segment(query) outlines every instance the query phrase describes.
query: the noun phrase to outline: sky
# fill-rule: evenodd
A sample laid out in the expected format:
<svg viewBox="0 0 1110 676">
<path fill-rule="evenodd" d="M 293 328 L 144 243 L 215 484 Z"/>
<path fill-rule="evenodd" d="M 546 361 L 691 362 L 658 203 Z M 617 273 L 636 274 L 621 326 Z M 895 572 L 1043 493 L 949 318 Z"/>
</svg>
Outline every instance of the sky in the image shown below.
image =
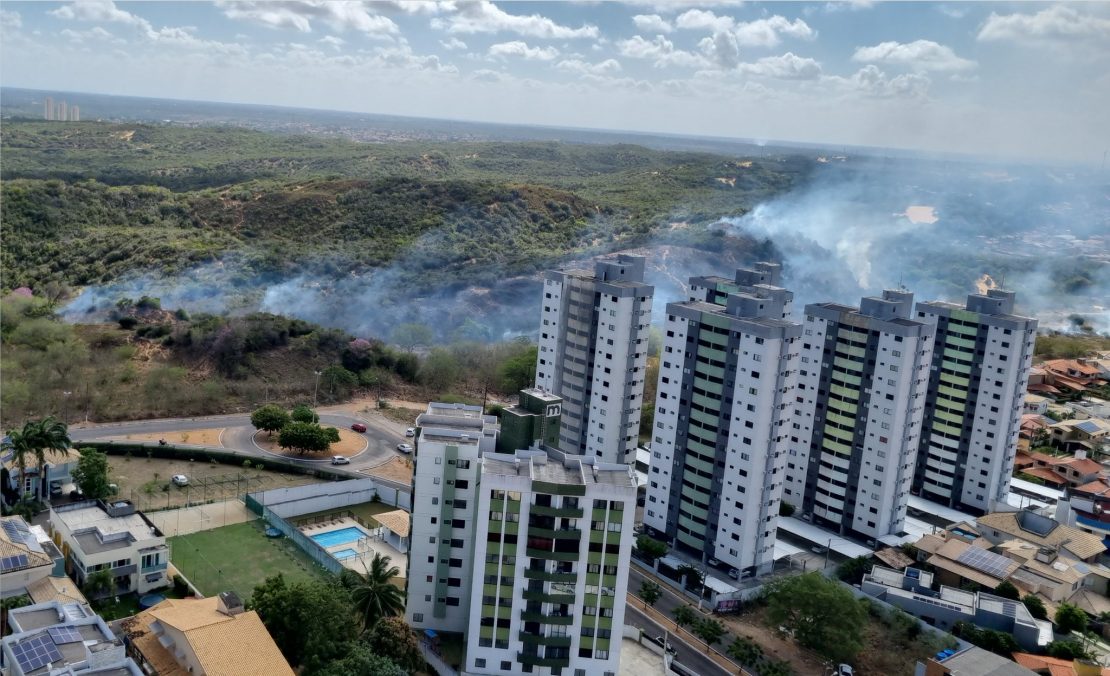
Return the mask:
<svg viewBox="0 0 1110 676">
<path fill-rule="evenodd" d="M 184 2 L 5 2 L 0 7 L 0 85 L 41 89 L 275 105 L 468 120 L 904 148 L 1099 164 L 1110 145 L 1110 3 L 783 3 L 634 0 L 623 2 L 511 2 L 469 1 L 329 2 L 312 0 Z"/>
</svg>

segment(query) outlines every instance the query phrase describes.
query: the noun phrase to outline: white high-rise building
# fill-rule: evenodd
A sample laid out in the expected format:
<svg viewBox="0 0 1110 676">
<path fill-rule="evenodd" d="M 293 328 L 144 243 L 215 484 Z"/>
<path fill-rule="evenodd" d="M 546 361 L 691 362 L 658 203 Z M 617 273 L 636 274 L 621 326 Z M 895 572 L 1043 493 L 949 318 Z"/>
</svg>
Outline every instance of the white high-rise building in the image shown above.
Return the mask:
<svg viewBox="0 0 1110 676">
<path fill-rule="evenodd" d="M 484 415 L 481 407 L 458 404 L 429 403 L 427 411 L 417 419 L 411 536 L 408 557 L 406 619 L 411 626 L 449 632 L 465 632 L 468 627 L 468 607 L 475 542 L 475 508 L 479 478 L 479 459 L 482 454 L 495 451 L 499 429 L 495 417 Z"/>
<path fill-rule="evenodd" d="M 565 452 L 594 457 L 606 462 L 633 463 L 638 438 L 654 287 L 644 283 L 645 258 L 621 254 L 615 257 L 597 260 L 594 272 L 578 270 L 546 272 L 535 385 L 563 399 L 559 447 Z"/>
<path fill-rule="evenodd" d="M 913 488 L 924 498 L 949 506 L 985 513 L 1006 502 L 1020 428 L 1020 418 L 1032 360 L 1037 320 L 1013 314 L 1015 293 L 991 289 L 985 294 L 969 294 L 966 306 L 942 302 L 917 303 L 917 319 L 937 326 L 931 374 Z"/>
<path fill-rule="evenodd" d="M 771 566 L 796 394 L 797 362 L 801 325 L 782 318 L 793 294 L 781 287 L 760 283 L 740 286 L 726 295 L 712 296 L 725 304 L 696 300 L 668 305 L 655 411 L 651 466 L 643 523 L 678 548 L 747 572 L 763 572 Z M 691 286 L 710 288 L 694 279 Z M 756 271 L 742 271 L 738 279 Z"/>
<path fill-rule="evenodd" d="M 613 676 L 618 673 L 636 505 L 636 485 L 632 467 L 539 447 L 510 454 L 483 454 L 478 492 L 474 556 L 475 578 L 470 593 L 465 674 L 582 674 Z"/>
<path fill-rule="evenodd" d="M 788 455 L 783 499 L 819 524 L 842 533 L 872 540 L 902 532 L 914 472 L 932 356 L 934 325 L 912 319 L 912 293 L 888 290 L 880 297 L 863 298 L 859 308 L 830 303 L 806 305 L 800 357 L 797 414 L 790 433 L 802 443 L 792 445 Z"/>
</svg>

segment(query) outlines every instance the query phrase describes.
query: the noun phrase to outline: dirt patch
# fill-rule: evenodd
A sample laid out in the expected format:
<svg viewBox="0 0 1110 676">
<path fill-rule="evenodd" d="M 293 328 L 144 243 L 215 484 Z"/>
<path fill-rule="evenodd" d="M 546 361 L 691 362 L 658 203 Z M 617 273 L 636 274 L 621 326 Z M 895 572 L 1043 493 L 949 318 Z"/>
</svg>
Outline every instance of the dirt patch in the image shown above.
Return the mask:
<svg viewBox="0 0 1110 676">
<path fill-rule="evenodd" d="M 406 458 L 394 457 L 389 460 L 372 468 L 361 470 L 363 474 L 405 484 L 411 484 L 414 471 L 412 461 Z"/>
<path fill-rule="evenodd" d="M 724 616 L 720 618 L 736 635 L 749 638 L 760 646 L 767 656 L 788 662 L 797 674 L 817 674 L 824 673 L 824 661 L 817 655 L 784 638 L 766 625 L 766 608 L 758 607 L 740 616 Z"/>
<path fill-rule="evenodd" d="M 316 483 L 321 480 L 311 477 L 230 465 L 186 460 L 150 458 L 139 456 L 109 456 L 110 480 L 119 486 L 119 496 L 133 501 L 139 509 L 149 511 L 193 503 L 236 498 L 244 493 Z M 171 483 L 171 477 L 178 474 L 189 477 L 189 485 L 181 488 Z"/>
<path fill-rule="evenodd" d="M 257 445 L 268 452 L 283 456 L 300 458 L 309 457 L 325 458 L 335 456 L 353 457 L 367 448 L 367 440 L 362 434 L 349 430 L 339 429 L 340 441 L 331 445 L 328 451 L 323 454 L 309 456 L 290 449 L 284 449 L 278 445 L 278 434 L 271 436 L 266 432 L 260 430 L 254 434 L 254 440 Z"/>
<path fill-rule="evenodd" d="M 163 439 L 170 444 L 187 444 L 218 447 L 222 445 L 221 438 L 224 428 L 189 430 L 185 431 L 142 434 L 132 434 L 113 438 L 134 441 L 156 441 Z"/>
</svg>

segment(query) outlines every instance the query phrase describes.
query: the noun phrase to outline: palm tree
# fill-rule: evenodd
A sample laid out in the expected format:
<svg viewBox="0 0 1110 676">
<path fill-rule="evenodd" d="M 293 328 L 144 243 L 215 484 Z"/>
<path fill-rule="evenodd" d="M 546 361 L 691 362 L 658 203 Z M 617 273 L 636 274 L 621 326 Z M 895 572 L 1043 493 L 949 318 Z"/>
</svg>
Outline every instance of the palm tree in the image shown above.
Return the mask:
<svg viewBox="0 0 1110 676">
<path fill-rule="evenodd" d="M 383 617 L 399 615 L 405 608 L 404 592 L 390 581 L 401 574 L 399 568 L 391 565 L 391 558 L 376 552 L 366 574 L 358 574 L 359 582 L 351 589 L 352 600 L 365 630 L 369 630 Z"/>
<path fill-rule="evenodd" d="M 13 453 L 13 458 L 20 472 L 20 494 L 25 493 L 26 470 L 30 459 L 34 459 L 40 470 L 45 466 L 47 453 L 65 456 L 72 444 L 66 424 L 58 421 L 51 415 L 39 421 L 27 421 L 21 430 L 8 430 L 9 444 Z M 45 471 L 40 471 L 40 478 L 45 479 Z"/>
</svg>

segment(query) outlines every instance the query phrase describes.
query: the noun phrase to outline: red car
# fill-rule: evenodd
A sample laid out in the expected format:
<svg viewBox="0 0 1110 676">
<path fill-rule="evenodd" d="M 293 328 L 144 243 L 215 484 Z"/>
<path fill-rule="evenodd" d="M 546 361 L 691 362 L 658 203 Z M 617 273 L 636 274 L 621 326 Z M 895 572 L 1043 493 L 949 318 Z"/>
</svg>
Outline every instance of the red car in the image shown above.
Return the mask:
<svg viewBox="0 0 1110 676">
<path fill-rule="evenodd" d="M 368 430 L 365 424 L 359 423 L 355 423 L 351 425 L 351 429 L 356 432 L 360 433 L 364 433 Z"/>
</svg>

